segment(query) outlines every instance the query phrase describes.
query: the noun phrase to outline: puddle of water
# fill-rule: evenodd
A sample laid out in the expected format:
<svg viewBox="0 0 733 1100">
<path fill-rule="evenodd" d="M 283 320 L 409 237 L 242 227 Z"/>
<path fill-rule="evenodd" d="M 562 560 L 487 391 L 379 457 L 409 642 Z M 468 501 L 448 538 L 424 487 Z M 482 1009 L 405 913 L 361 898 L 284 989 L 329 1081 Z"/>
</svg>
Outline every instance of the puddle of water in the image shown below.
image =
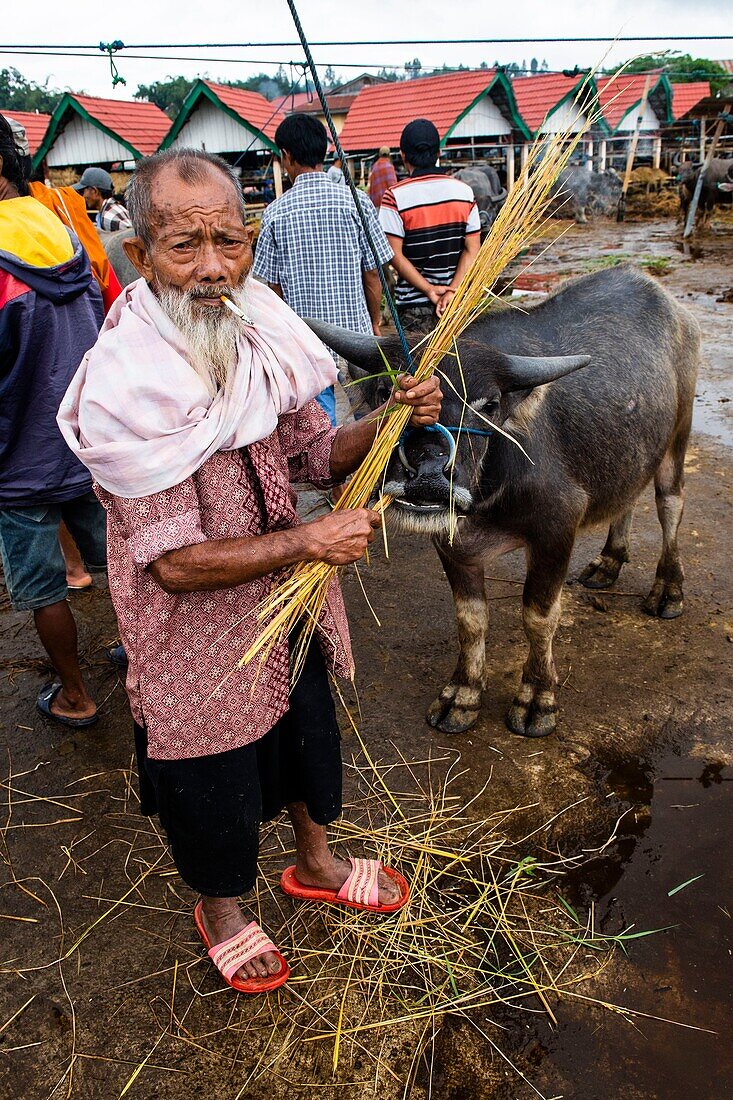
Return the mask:
<svg viewBox="0 0 733 1100">
<path fill-rule="evenodd" d="M 531 1041 L 534 1050 L 541 1044 L 544 1054 L 533 1081 L 540 1090 L 556 1090 L 561 1081 L 563 1097 L 587 1100 L 687 1100 L 691 1097 L 719 1100 L 733 1095 L 733 861 L 730 856 L 733 809 L 733 770 L 714 760 L 669 757 L 654 768 L 635 760 L 609 771 L 606 782 L 615 796 L 633 807 L 620 828 L 621 840 L 611 853 L 580 871 L 574 885 L 576 893 L 587 903 L 595 897 L 597 918 L 604 932 L 617 932 L 633 924 L 637 930 L 675 925 L 675 929 L 636 941 L 629 948 L 630 964 L 622 963 L 623 979 L 603 991 L 604 998 L 648 1013 L 716 1031 L 717 1036 L 640 1018 L 632 1025 L 609 1013 L 585 1015 L 573 1008 L 561 1012 L 559 1029 L 538 1028 Z M 698 875 L 704 876 L 675 893 L 674 888 Z"/>
<path fill-rule="evenodd" d="M 728 446 L 733 446 L 733 379 L 726 379 L 722 386 L 713 384 L 708 380 L 698 380 L 698 389 L 695 396 L 692 426 L 694 431 L 698 431 L 711 436 Z"/>
</svg>

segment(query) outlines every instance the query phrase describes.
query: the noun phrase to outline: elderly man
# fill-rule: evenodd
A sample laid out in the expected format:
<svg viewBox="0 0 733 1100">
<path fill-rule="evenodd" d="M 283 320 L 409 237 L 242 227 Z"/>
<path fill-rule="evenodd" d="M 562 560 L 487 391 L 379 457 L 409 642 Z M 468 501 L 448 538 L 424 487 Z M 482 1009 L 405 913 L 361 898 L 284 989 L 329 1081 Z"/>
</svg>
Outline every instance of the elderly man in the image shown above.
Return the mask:
<svg viewBox="0 0 733 1100">
<path fill-rule="evenodd" d="M 324 486 L 356 469 L 376 436 L 378 417 L 333 430 L 314 398 L 336 374 L 333 360 L 307 326 L 270 289 L 248 277 L 253 259 L 239 184 L 227 164 L 198 150 L 163 152 L 139 164 L 127 193 L 136 236 L 125 247 L 143 278 L 126 289 L 68 391 L 59 419 L 69 444 L 92 471 L 108 515 L 110 585 L 129 662 L 127 685 L 135 722 L 143 812 L 159 812 L 181 877 L 202 896 L 194 911 L 199 932 L 223 978 L 237 990 L 254 993 L 280 986 L 289 976 L 286 962 L 258 925 L 243 915 L 236 899 L 255 885 L 260 824 L 287 808 L 295 833 L 296 863 L 283 874 L 282 889 L 294 896 L 390 912 L 406 902 L 410 889 L 399 873 L 368 860 L 338 861 L 329 850 L 325 827 L 341 813 L 340 740 L 326 672 L 347 673 L 351 666 L 348 632 L 338 585 L 331 588 L 304 670 L 290 691 L 288 641 L 276 645 L 263 664 L 238 665 L 258 629 L 256 611 L 280 572 L 303 560 L 345 565 L 361 558 L 380 520 L 370 510 L 340 511 L 300 525 L 289 483 L 309 479 Z M 435 379 L 419 384 L 404 376 L 392 400 L 412 406 L 412 423 L 428 426 L 437 420 L 442 395 Z"/>
</svg>

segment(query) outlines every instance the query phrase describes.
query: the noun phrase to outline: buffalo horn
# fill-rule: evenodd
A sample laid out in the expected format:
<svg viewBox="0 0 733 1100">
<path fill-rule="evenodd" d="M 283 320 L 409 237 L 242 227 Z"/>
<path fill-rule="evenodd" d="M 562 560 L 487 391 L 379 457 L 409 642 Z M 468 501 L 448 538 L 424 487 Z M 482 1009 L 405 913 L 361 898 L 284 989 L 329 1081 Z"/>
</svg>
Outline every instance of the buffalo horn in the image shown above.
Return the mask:
<svg viewBox="0 0 733 1100">
<path fill-rule="evenodd" d="M 533 357 L 505 354 L 506 367 L 501 387 L 504 392 L 526 389 L 542 385 L 564 376 L 588 365 L 592 358 L 587 355 L 555 356 L 543 356 Z"/>
<path fill-rule="evenodd" d="M 379 341 L 372 335 L 354 332 L 333 324 L 310 318 L 304 318 L 305 322 L 324 343 L 348 361 L 366 369 L 370 368 L 376 359 L 382 362 L 378 349 Z"/>
</svg>

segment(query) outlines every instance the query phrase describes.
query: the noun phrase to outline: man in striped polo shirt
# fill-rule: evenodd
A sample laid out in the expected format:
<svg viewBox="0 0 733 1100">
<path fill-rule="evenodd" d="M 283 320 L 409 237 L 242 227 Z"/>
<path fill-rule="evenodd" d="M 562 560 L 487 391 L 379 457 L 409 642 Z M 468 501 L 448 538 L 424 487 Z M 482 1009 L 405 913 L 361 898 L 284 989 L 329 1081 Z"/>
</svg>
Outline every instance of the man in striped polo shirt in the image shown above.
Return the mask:
<svg viewBox="0 0 733 1100">
<path fill-rule="evenodd" d="M 385 191 L 379 213 L 380 222 L 394 253 L 392 263 L 398 274 L 396 297 L 399 314 L 405 328 L 413 333 L 429 332 L 448 304 L 461 279 L 476 257 L 480 244 L 480 219 L 471 187 L 436 167 L 441 139 L 435 125 L 427 119 L 417 119 L 407 124 L 401 135 L 400 148 L 409 177 Z"/>
</svg>

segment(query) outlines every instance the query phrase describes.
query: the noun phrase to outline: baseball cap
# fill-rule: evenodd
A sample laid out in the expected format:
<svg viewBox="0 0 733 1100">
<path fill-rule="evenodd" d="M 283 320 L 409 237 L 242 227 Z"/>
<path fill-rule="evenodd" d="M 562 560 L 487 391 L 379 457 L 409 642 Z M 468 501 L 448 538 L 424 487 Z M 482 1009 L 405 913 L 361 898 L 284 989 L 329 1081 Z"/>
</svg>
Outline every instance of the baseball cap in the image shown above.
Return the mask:
<svg viewBox="0 0 733 1100">
<path fill-rule="evenodd" d="M 416 119 L 407 124 L 402 132 L 400 140 L 400 148 L 408 160 L 412 159 L 411 154 L 421 154 L 434 153 L 437 159 L 440 147 L 440 136 L 438 130 L 432 122 L 426 119 Z"/>
<path fill-rule="evenodd" d="M 9 115 L 3 114 L 10 127 L 15 148 L 20 157 L 30 157 L 30 149 L 25 129 L 19 122 Z"/>
<path fill-rule="evenodd" d="M 87 187 L 94 187 L 102 191 L 114 191 L 113 181 L 109 173 L 98 167 L 87 167 L 84 171 L 78 183 L 73 185 L 73 189 L 80 193 Z"/>
</svg>

